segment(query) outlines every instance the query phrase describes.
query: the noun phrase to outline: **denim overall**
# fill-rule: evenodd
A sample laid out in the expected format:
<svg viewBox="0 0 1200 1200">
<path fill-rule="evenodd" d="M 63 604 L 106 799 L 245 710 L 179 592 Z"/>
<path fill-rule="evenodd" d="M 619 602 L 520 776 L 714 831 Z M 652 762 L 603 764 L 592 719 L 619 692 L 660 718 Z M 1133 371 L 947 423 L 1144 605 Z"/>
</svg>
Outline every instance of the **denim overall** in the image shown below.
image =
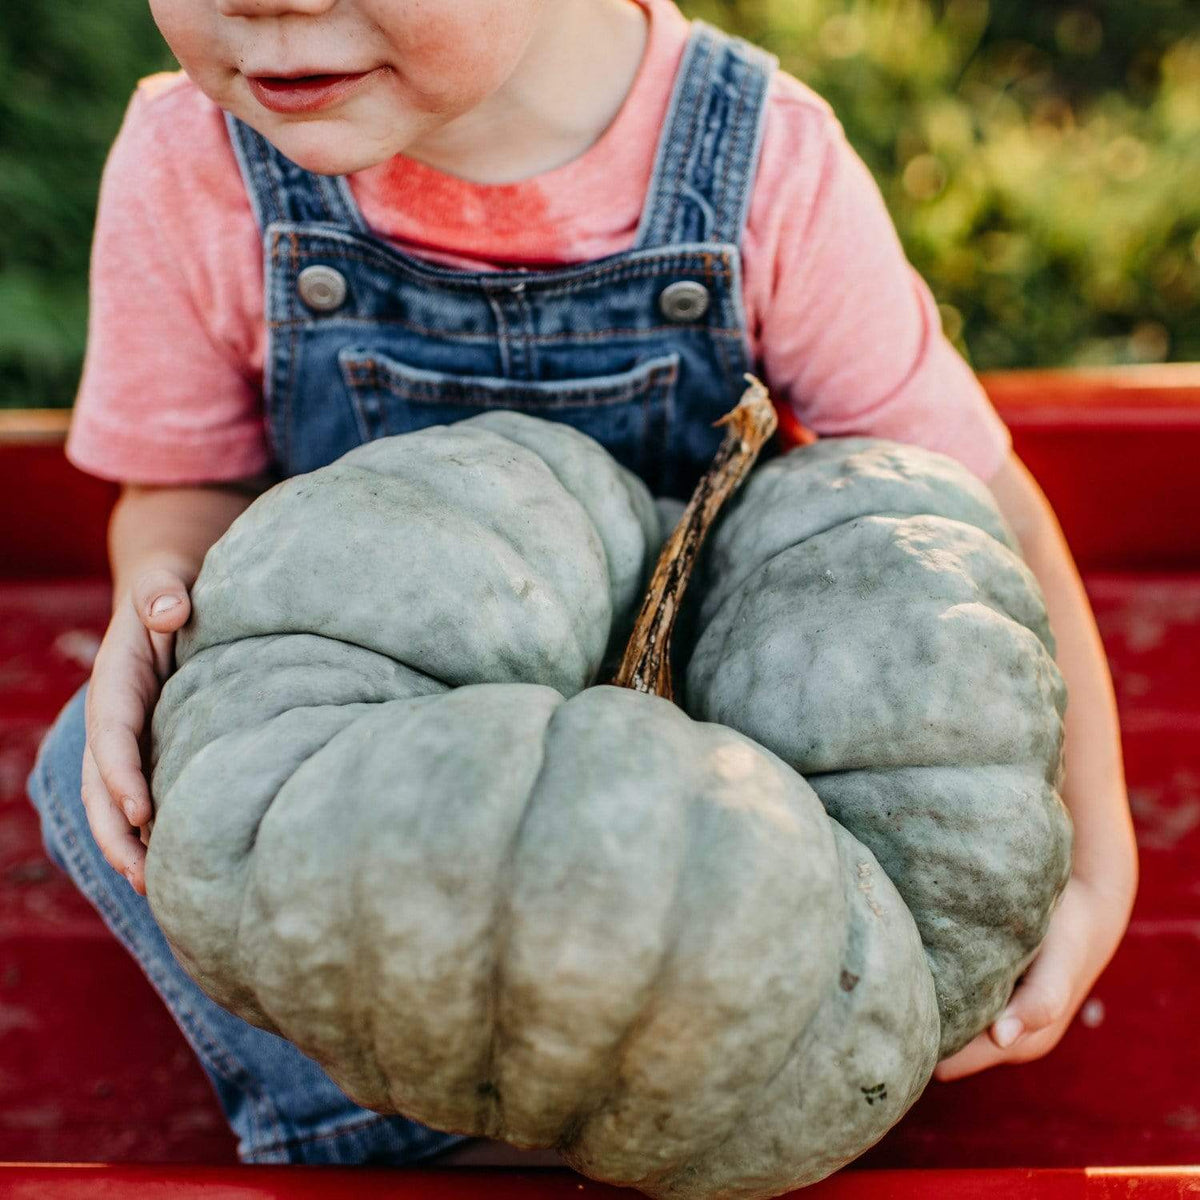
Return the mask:
<svg viewBox="0 0 1200 1200">
<path fill-rule="evenodd" d="M 635 245 L 629 251 L 583 265 L 540 271 L 467 272 L 431 267 L 369 233 L 344 177 L 319 176 L 300 169 L 248 126 L 227 114 L 229 131 L 263 237 L 268 348 L 264 371 L 265 422 L 280 477 L 318 469 L 367 439 L 463 419 L 492 407 L 512 408 L 570 424 L 594 437 L 660 495 L 687 496 L 722 439 L 712 423 L 735 403 L 751 364 L 741 296 L 740 240 L 755 177 L 772 59 L 755 48 L 696 22 L 679 71 Z M 145 971 L 201 1060 L 238 1139 L 241 1158 L 253 1162 L 400 1163 L 427 1157 L 462 1140 L 397 1116 L 382 1115 L 354 1106 L 319 1067 L 282 1039 L 251 1026 L 210 1001 L 177 965 L 143 898 L 106 864 L 89 830 L 80 798 L 86 683 L 68 703 L 43 741 L 27 787 L 41 817 L 47 852 L 72 878 Z"/>
</svg>

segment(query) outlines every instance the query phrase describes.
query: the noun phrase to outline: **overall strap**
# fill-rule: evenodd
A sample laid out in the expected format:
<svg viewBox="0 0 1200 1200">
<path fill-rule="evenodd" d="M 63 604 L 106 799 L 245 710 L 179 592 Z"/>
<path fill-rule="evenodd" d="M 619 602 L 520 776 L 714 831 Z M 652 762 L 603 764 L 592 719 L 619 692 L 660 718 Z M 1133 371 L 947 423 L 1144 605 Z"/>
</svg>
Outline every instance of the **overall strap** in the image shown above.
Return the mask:
<svg viewBox="0 0 1200 1200">
<path fill-rule="evenodd" d="M 264 232 L 275 221 L 332 223 L 359 232 L 367 232 L 367 228 L 351 193 L 345 176 L 329 176 L 307 171 L 290 160 L 257 131 L 226 110 L 225 118 L 230 138 L 260 230 Z"/>
<path fill-rule="evenodd" d="M 636 241 L 639 248 L 698 242 L 739 243 L 747 216 L 757 168 L 766 111 L 766 99 L 777 58 L 741 39 L 733 37 L 701 21 L 696 20 L 678 72 Z"/>
</svg>

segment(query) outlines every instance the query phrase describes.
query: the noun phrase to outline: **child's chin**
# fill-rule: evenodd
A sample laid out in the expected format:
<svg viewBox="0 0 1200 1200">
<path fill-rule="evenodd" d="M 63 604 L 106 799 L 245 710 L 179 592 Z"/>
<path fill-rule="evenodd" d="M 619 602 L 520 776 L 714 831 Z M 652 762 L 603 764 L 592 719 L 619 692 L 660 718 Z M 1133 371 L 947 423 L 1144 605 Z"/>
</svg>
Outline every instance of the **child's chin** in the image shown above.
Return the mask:
<svg viewBox="0 0 1200 1200">
<path fill-rule="evenodd" d="M 347 122 L 333 115 L 317 118 L 309 117 L 302 121 L 284 117 L 260 130 L 284 155 L 303 169 L 313 173 L 332 176 L 349 174 L 377 164 L 390 156 L 385 152 L 373 147 L 364 139 L 357 139 L 347 130 Z"/>
</svg>

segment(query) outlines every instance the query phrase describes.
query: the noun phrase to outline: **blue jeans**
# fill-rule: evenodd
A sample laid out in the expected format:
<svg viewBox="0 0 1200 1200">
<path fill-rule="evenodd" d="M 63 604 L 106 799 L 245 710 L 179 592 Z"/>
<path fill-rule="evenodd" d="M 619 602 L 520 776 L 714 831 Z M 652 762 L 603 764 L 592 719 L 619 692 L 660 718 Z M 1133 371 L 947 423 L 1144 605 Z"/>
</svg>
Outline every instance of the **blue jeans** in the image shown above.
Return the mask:
<svg viewBox="0 0 1200 1200">
<path fill-rule="evenodd" d="M 437 1132 L 404 1117 L 381 1115 L 353 1104 L 318 1065 L 285 1040 L 246 1023 L 208 999 L 178 965 L 146 902 L 105 860 L 89 828 L 81 799 L 81 774 L 85 737 L 85 683 L 64 707 L 41 744 L 27 787 L 40 816 L 46 853 L 72 880 L 135 959 L 168 1007 L 213 1084 L 223 1110 L 238 1139 L 238 1153 L 243 1161 L 256 1163 L 397 1164 L 420 1160 L 466 1140 L 462 1135 Z"/>
</svg>

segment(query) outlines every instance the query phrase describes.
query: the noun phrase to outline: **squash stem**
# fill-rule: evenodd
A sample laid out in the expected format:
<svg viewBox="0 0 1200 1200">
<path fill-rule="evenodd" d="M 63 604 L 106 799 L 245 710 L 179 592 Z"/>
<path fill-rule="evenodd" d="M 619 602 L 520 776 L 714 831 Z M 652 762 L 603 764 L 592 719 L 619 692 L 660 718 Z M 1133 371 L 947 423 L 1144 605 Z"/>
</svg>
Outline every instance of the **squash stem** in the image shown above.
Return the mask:
<svg viewBox="0 0 1200 1200">
<path fill-rule="evenodd" d="M 777 417 L 765 385 L 747 374 L 748 387 L 736 406 L 713 424 L 726 427 L 726 433 L 710 467 L 698 483 L 681 518 L 662 549 L 640 611 L 612 684 L 674 700 L 670 663 L 670 642 L 675 620 L 701 546 L 721 507 L 740 485 L 777 426 Z"/>
</svg>

